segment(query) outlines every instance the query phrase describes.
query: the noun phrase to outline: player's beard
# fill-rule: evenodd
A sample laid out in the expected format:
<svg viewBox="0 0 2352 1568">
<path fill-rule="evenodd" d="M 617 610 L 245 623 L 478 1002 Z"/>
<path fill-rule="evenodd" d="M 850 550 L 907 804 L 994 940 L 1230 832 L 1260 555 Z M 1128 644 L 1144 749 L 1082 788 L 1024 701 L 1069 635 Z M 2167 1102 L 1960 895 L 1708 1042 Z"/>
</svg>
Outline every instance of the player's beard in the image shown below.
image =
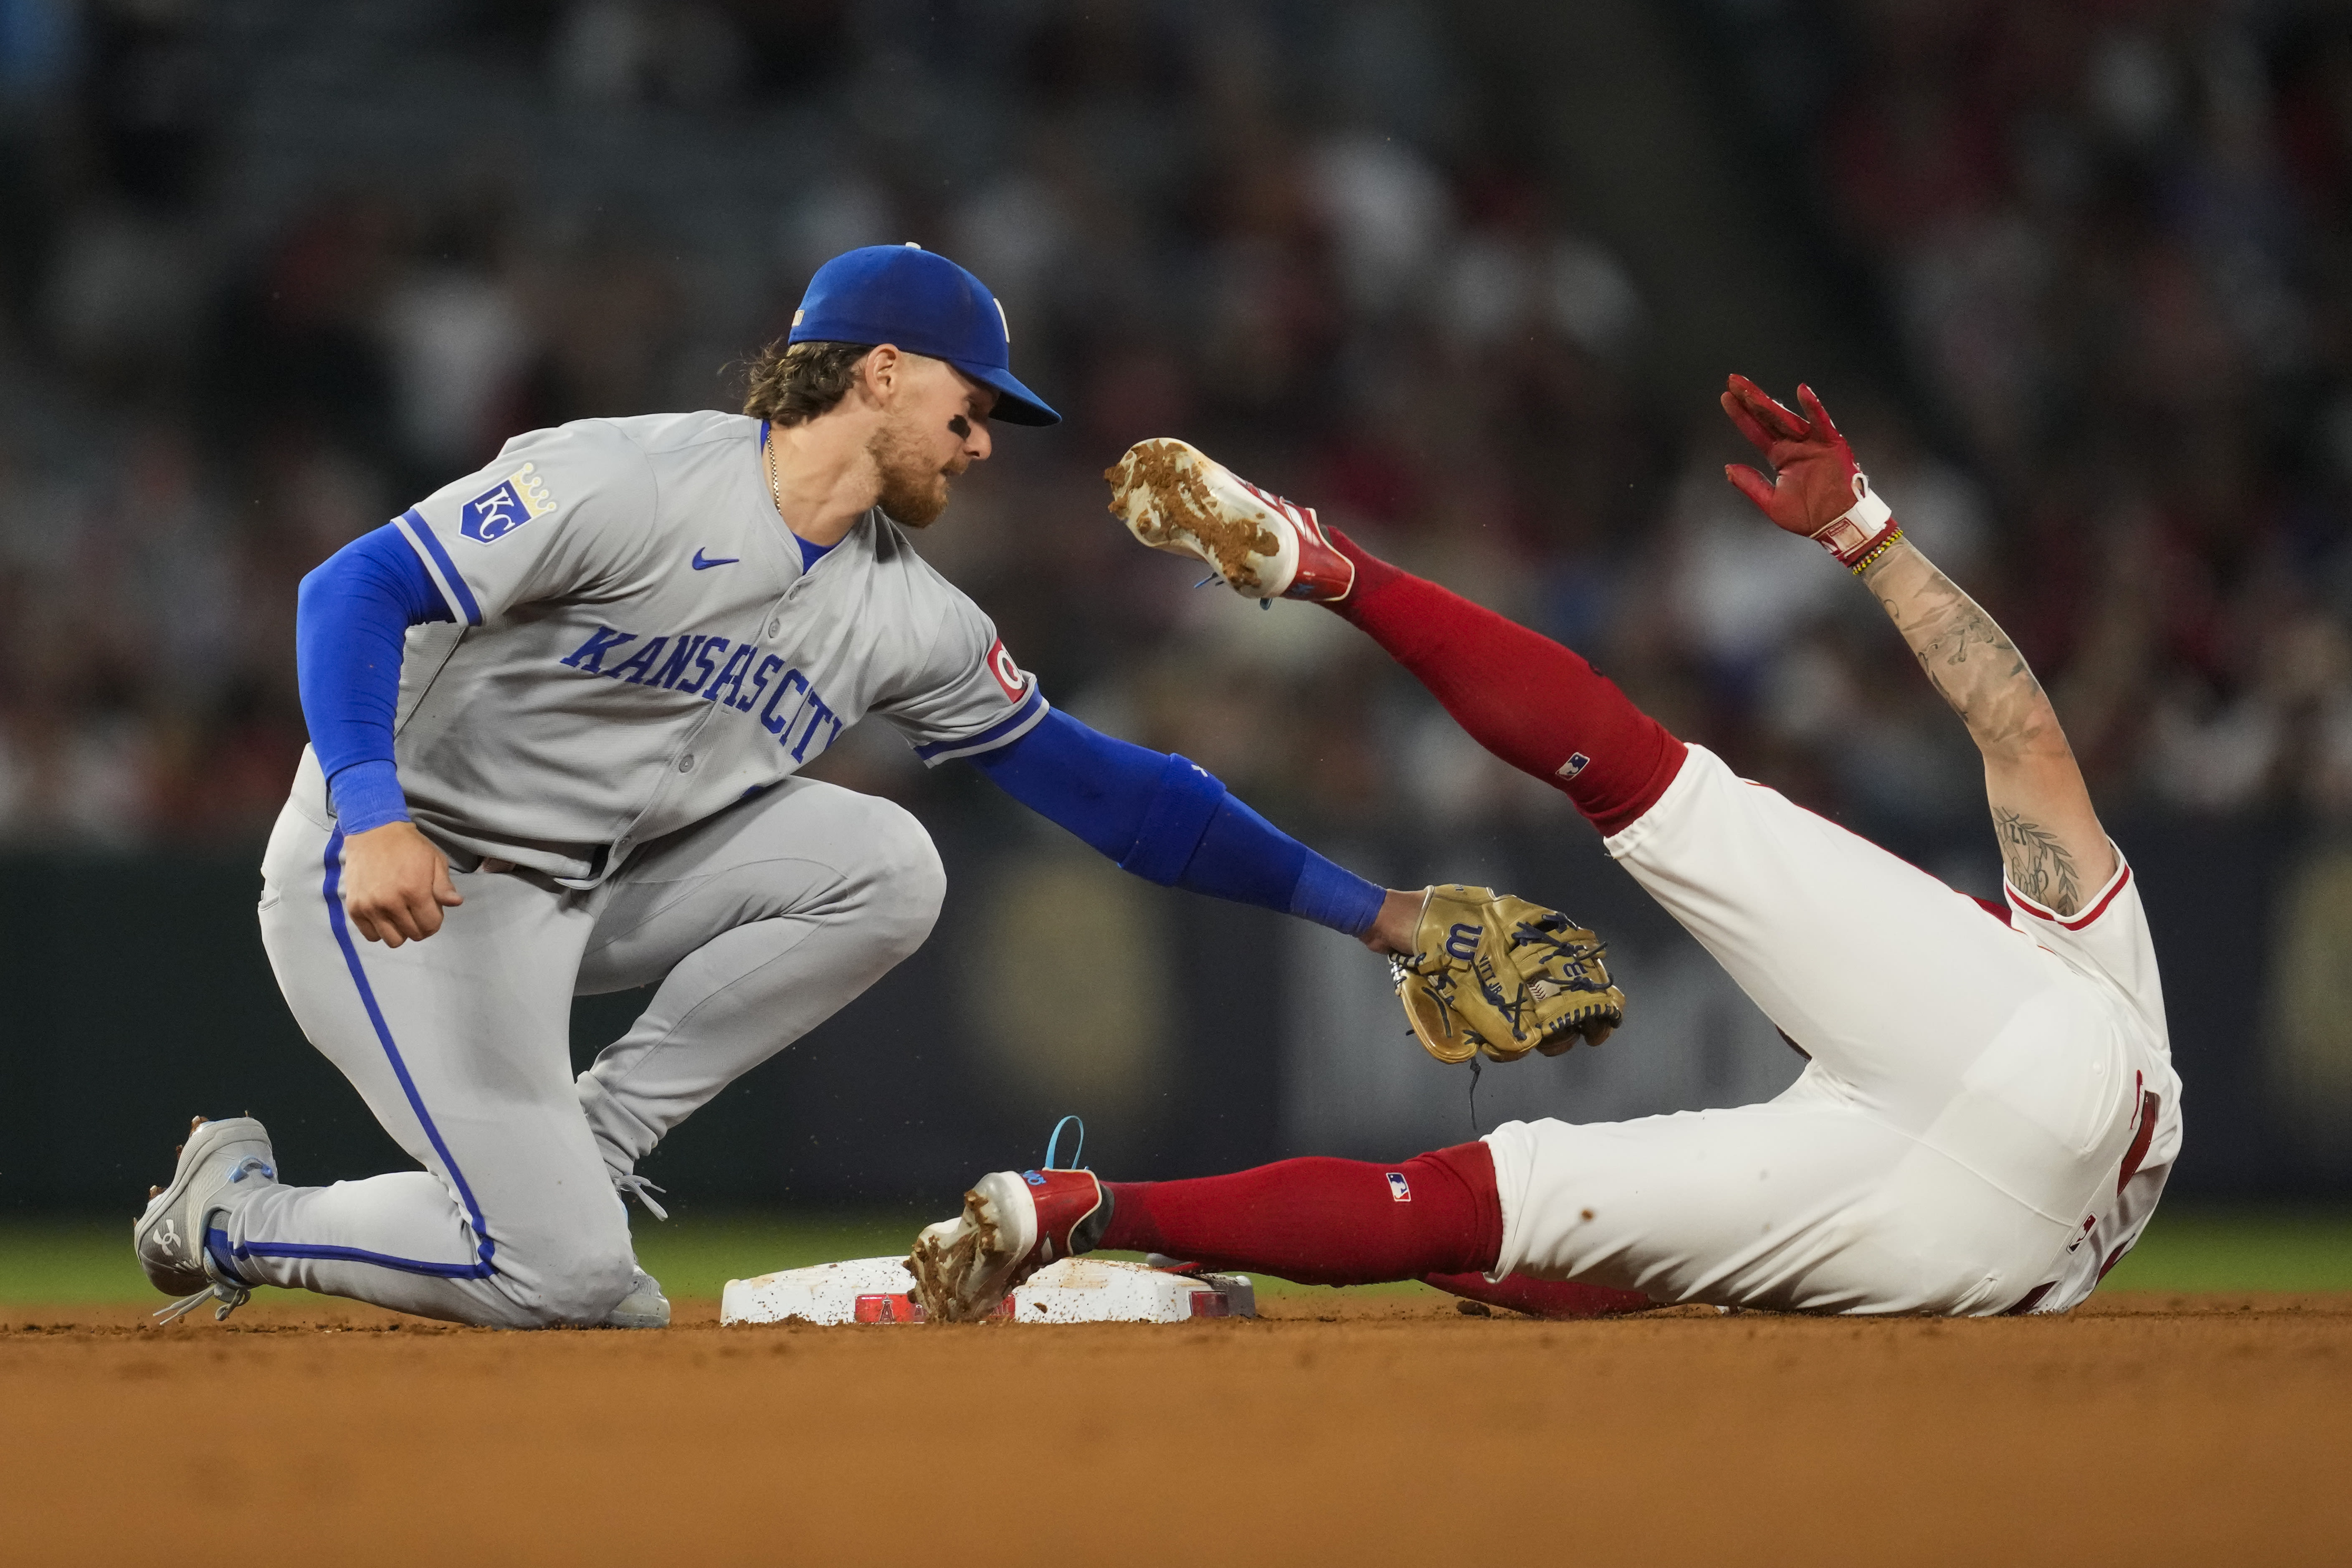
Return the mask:
<svg viewBox="0 0 2352 1568">
<path fill-rule="evenodd" d="M 877 465 L 881 486 L 877 502 L 888 516 L 904 526 L 919 529 L 928 526 L 940 515 L 949 500 L 949 473 L 931 462 L 920 441 L 898 422 L 886 423 L 870 439 L 867 449 Z"/>
</svg>

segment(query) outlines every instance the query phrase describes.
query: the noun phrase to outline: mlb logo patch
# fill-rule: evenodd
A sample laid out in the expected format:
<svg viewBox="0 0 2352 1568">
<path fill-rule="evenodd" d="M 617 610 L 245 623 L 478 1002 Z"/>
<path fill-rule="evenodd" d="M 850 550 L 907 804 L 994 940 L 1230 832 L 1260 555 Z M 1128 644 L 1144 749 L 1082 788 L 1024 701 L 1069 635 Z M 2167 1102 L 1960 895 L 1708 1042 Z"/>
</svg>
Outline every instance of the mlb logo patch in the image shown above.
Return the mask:
<svg viewBox="0 0 2352 1568">
<path fill-rule="evenodd" d="M 1565 780 L 1574 780 L 1590 763 L 1591 759 L 1584 753 L 1577 751 L 1556 772 L 1556 775 Z"/>
<path fill-rule="evenodd" d="M 464 537 L 484 543 L 493 542 L 535 518 L 554 510 L 556 506 L 532 463 L 528 463 L 489 490 L 466 503 L 461 512 L 459 531 Z"/>
<path fill-rule="evenodd" d="M 1394 1202 L 1408 1203 L 1412 1201 L 1412 1195 L 1408 1181 L 1401 1172 L 1389 1172 L 1386 1176 Z"/>
</svg>

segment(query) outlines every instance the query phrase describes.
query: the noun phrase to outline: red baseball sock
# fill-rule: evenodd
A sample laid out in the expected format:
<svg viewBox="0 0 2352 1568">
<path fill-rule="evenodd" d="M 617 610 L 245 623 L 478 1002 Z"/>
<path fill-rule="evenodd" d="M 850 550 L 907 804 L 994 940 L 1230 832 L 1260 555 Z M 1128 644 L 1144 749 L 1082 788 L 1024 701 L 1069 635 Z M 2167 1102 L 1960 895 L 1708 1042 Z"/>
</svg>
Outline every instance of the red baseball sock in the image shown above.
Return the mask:
<svg viewBox="0 0 2352 1568">
<path fill-rule="evenodd" d="M 1333 543 L 1356 563 L 1358 576 L 1349 597 L 1330 607 L 1369 635 L 1423 683 L 1472 737 L 1502 760 L 1563 791 L 1603 835 L 1618 832 L 1646 813 L 1674 779 L 1685 753 L 1684 745 L 1576 654 L 1546 637 L 1369 554 L 1337 530 L 1326 530 Z"/>
<path fill-rule="evenodd" d="M 1300 1282 L 1341 1285 L 1411 1279 L 1432 1274 L 1474 1273 L 1493 1267 L 1501 1244 L 1501 1219 L 1491 1154 L 1475 1142 L 1388 1165 L 1320 1157 L 1296 1159 L 1227 1175 L 1155 1183 L 1108 1184 L 1114 1213 L 1098 1246 L 1107 1249 L 1159 1252 L 1219 1268 L 1262 1271 Z"/>
<path fill-rule="evenodd" d="M 1644 1310 L 1658 1304 L 1643 1293 L 1568 1281 L 1540 1280 L 1513 1273 L 1498 1283 L 1487 1280 L 1483 1272 L 1424 1275 L 1424 1282 L 1448 1293 L 1534 1316 L 1553 1319 L 1592 1318 Z"/>
</svg>

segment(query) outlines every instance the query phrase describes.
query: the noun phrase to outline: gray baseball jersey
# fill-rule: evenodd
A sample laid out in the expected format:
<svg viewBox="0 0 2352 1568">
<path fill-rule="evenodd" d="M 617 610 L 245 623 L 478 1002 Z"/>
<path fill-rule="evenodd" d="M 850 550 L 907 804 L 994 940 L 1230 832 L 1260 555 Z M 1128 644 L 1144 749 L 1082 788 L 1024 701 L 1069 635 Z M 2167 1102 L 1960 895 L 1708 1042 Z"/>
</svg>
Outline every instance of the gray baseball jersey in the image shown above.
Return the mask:
<svg viewBox="0 0 2352 1568">
<path fill-rule="evenodd" d="M 974 603 L 920 559 L 900 529 L 877 508 L 808 571 L 765 486 L 759 419 L 708 412 L 583 421 L 514 437 L 489 466 L 437 491 L 397 521 L 458 620 L 410 630 L 397 716 L 396 762 L 412 816 L 446 845 L 541 870 L 576 887 L 597 884 L 637 845 L 696 823 L 790 776 L 865 715 L 877 714 L 902 731 L 928 764 L 1002 746 L 1035 726 L 1047 706 Z"/>
</svg>

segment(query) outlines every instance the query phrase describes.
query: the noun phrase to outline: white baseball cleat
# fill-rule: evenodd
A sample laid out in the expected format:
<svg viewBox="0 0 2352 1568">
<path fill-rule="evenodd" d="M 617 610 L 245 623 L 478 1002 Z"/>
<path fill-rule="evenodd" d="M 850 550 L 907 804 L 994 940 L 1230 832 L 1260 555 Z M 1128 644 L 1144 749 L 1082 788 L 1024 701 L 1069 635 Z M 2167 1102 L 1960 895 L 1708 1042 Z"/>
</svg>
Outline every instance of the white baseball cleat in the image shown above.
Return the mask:
<svg viewBox="0 0 2352 1568">
<path fill-rule="evenodd" d="M 1331 604 L 1345 599 L 1354 584 L 1355 564 L 1330 543 L 1313 510 L 1256 488 L 1188 444 L 1173 438 L 1153 438 L 1135 444 L 1105 476 L 1113 488 L 1110 509 L 1145 545 L 1203 560 L 1231 587 L 1246 596 L 1266 601 L 1282 596 Z"/>
<path fill-rule="evenodd" d="M 992 1315 L 1010 1292 L 1047 1264 L 1094 1249 L 1108 1226 L 1111 1210 L 1108 1195 L 1090 1170 L 1046 1170 L 991 1173 L 966 1193 L 963 1211 L 957 1218 L 929 1226 L 919 1235 L 907 1267 L 915 1278 L 915 1297 L 929 1321 L 978 1321 Z"/>
<path fill-rule="evenodd" d="M 249 1287 L 223 1269 L 205 1247 L 209 1220 L 236 1191 L 275 1182 L 274 1152 L 261 1122 L 249 1117 L 211 1121 L 200 1117 L 193 1120 L 189 1137 L 177 1152 L 175 1174 L 170 1185 L 151 1189 L 150 1201 L 134 1224 L 134 1250 L 148 1279 L 163 1293 L 183 1298 L 155 1315 L 168 1323 L 210 1298 L 221 1301 L 215 1317 L 221 1320 L 250 1298 Z"/>
<path fill-rule="evenodd" d="M 667 1328 L 671 1320 L 671 1308 L 657 1280 L 640 1267 L 634 1270 L 629 1293 L 606 1315 L 600 1327 L 627 1330 Z"/>
</svg>

